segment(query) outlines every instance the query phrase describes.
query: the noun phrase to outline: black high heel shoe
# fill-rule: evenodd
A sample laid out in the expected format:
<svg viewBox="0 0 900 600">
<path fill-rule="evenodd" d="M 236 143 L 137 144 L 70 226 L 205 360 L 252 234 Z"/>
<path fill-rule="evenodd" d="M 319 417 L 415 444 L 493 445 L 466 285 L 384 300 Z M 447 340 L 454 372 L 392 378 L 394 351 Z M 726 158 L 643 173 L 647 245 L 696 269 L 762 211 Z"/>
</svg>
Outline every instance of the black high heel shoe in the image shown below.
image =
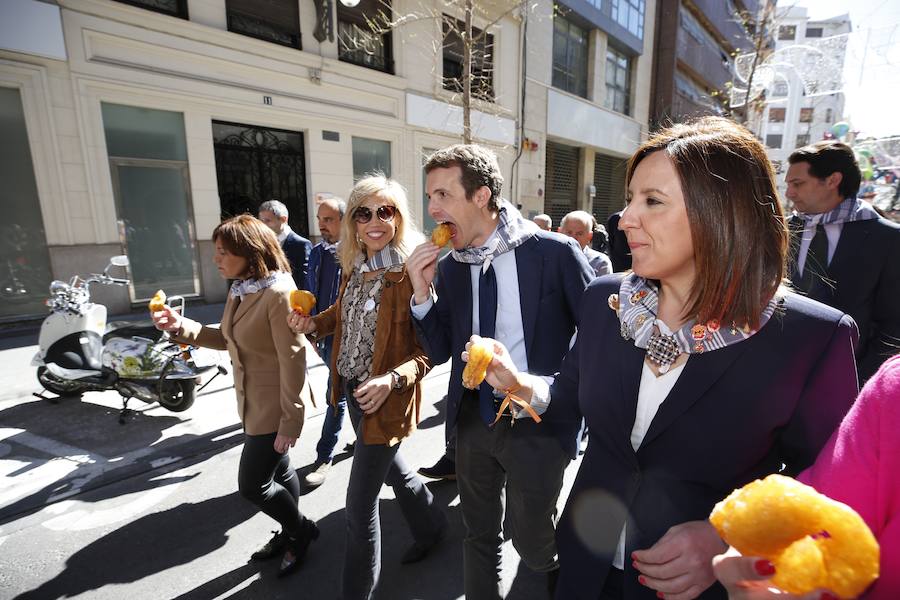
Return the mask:
<svg viewBox="0 0 900 600">
<path fill-rule="evenodd" d="M 273 532 L 273 537 L 263 546 L 251 555 L 251 560 L 257 561 L 270 559 L 279 555 L 285 550 L 287 542 L 287 537 L 284 533 L 280 532 Z"/>
<path fill-rule="evenodd" d="M 283 577 L 296 571 L 301 565 L 306 554 L 310 544 L 319 537 L 320 533 L 319 529 L 313 521 L 307 519 L 304 525 L 304 532 L 296 537 L 285 535 L 286 541 L 286 550 L 282 558 L 278 573 L 278 577 Z"/>
</svg>

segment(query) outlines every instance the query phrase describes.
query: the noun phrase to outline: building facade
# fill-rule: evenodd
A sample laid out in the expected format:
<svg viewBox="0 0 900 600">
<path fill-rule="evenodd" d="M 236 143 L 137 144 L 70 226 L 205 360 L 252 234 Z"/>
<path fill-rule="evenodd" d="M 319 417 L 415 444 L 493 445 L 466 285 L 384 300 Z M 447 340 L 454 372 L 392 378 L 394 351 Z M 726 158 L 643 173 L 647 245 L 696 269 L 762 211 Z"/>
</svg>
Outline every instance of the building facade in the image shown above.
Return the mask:
<svg viewBox="0 0 900 600">
<path fill-rule="evenodd" d="M 624 206 L 625 161 L 648 134 L 650 79 L 652 64 L 656 0 L 563 0 L 553 6 L 545 0 L 540 13 L 550 16 L 528 24 L 528 39 L 540 46 L 526 56 L 523 137 L 536 142 L 521 160 L 525 168 L 519 178 L 521 193 L 517 198 L 530 213 L 547 212 L 556 228 L 564 215 L 573 210 L 584 210 L 595 215 L 600 224 Z M 539 29 L 533 38 L 532 29 Z"/>
<path fill-rule="evenodd" d="M 10 0 L 0 5 L 0 21 L 16 24 L 0 30 L 0 125 L 6 140 L 0 174 L 6 183 L 0 195 L 6 214 L 0 270 L 0 322 L 40 316 L 49 281 L 103 269 L 111 255 L 126 253 L 131 260 L 130 287 L 94 289 L 94 297 L 116 314 L 140 305 L 158 289 L 208 301 L 223 301 L 227 288 L 213 267 L 211 232 L 223 217 L 255 210 L 261 202 L 275 197 L 288 205 L 294 230 L 315 239 L 316 200 L 329 195 L 345 196 L 361 174 L 380 169 L 407 187 L 416 219 L 426 231 L 434 224 L 427 215 L 421 164 L 430 151 L 461 140 L 462 116 L 460 105 L 461 41 L 452 28 L 464 15 L 452 5 L 404 0 L 363 0 L 351 6 L 327 0 Z M 560 30 L 552 3 L 544 0 L 531 10 L 509 2 L 479 2 L 473 24 L 480 35 L 473 70 L 472 120 L 474 140 L 496 149 L 507 183 L 503 193 L 530 214 L 561 206 L 549 192 L 563 181 L 544 172 L 558 169 L 556 145 L 578 147 L 575 207 L 593 209 L 590 187 L 608 166 L 599 155 L 622 161 L 647 133 L 649 78 L 654 0 L 605 1 L 589 23 L 602 24 L 588 31 L 586 96 L 559 88 L 553 56 Z M 366 25 L 380 12 L 393 25 L 375 33 Z"/>
<path fill-rule="evenodd" d="M 766 0 L 658 0 L 655 61 L 653 69 L 651 123 L 656 127 L 702 115 L 729 113 L 727 102 L 728 89 L 732 81 L 734 57 L 752 50 L 755 46 L 753 24 Z"/>
<path fill-rule="evenodd" d="M 776 171 L 780 174 L 787 170 L 787 158 L 795 149 L 826 138 L 831 135 L 831 129 L 834 124 L 843 120 L 845 97 L 842 92 L 815 94 L 817 69 L 842 70 L 845 56 L 842 52 L 832 64 L 823 64 L 820 50 L 813 46 L 828 38 L 850 33 L 851 25 L 848 14 L 818 21 L 808 19 L 806 7 L 790 7 L 785 13 L 777 15 L 775 51 L 783 53 L 790 52 L 789 56 L 796 55 L 797 68 L 778 70 L 778 77 L 768 91 L 766 107 L 762 115 L 760 136 L 764 141 Z M 779 185 L 784 192 L 784 182 L 779 177 Z"/>
</svg>

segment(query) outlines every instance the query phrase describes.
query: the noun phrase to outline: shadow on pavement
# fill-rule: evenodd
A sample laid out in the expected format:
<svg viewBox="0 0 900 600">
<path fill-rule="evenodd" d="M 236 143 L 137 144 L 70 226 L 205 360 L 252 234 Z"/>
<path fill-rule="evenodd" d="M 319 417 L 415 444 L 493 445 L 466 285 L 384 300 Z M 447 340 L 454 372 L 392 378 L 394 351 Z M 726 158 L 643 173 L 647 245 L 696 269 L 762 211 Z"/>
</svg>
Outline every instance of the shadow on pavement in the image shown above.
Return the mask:
<svg viewBox="0 0 900 600">
<path fill-rule="evenodd" d="M 447 397 L 445 394 L 441 399 L 433 403 L 433 405 L 437 413 L 421 420 L 418 425 L 418 429 L 423 430 L 444 425 L 446 420 L 447 401 Z"/>
<path fill-rule="evenodd" d="M 65 569 L 58 575 L 37 588 L 17 596 L 21 600 L 71 597 L 107 585 L 133 582 L 176 566 L 185 564 L 221 548 L 227 541 L 227 531 L 255 514 L 256 509 L 235 493 L 199 502 L 182 504 L 171 509 L 149 514 L 130 523 L 86 546 L 67 559 Z"/>
<path fill-rule="evenodd" d="M 20 600 L 51 599 L 76 596 L 111 585 L 132 583 L 178 566 L 187 564 L 222 549 L 228 540 L 228 531 L 254 516 L 258 511 L 236 492 L 195 503 L 185 503 L 167 510 L 149 514 L 127 524 L 79 550 L 65 561 L 65 569 L 51 580 L 16 597 Z M 340 509 L 317 521 L 322 535 L 311 547 L 302 569 L 283 580 L 276 577 L 278 560 L 227 565 L 230 570 L 178 596 L 177 600 L 296 598 L 337 599 L 339 594 L 346 526 L 344 510 Z M 377 598 L 392 599 L 454 600 L 462 595 L 462 527 L 457 508 L 447 506 L 456 496 L 455 484 L 432 486 L 436 502 L 446 510 L 450 523 L 447 537 L 424 561 L 411 565 L 400 565 L 400 557 L 412 539 L 395 500 L 381 500 L 380 507 L 382 530 L 382 575 Z M 239 556 L 248 555 L 265 540 L 262 535 L 259 540 L 240 540 Z"/>
<path fill-rule="evenodd" d="M 183 417 L 163 415 L 148 416 L 139 411 L 132 412 L 127 425 L 119 425 L 116 409 L 72 398 L 63 399 L 57 403 L 33 402 L 17 405 L 0 412 L 0 420 L 6 428 L 22 430 L 2 440 L 6 451 L 4 459 L 20 462 L 22 466 L 4 476 L 21 478 L 9 490 L 28 491 L 0 507 L 0 526 L 44 506 L 89 490 L 97 490 L 95 501 L 103 500 L 115 493 L 110 487 L 107 493 L 103 488 L 113 482 L 154 470 L 170 462 L 185 461 L 185 465 L 194 464 L 243 442 L 243 434 L 227 435 L 241 430 L 239 425 L 225 427 L 215 431 L 202 434 L 185 434 L 165 438 L 162 432 L 183 421 Z M 45 477 L 38 471 L 43 467 L 51 469 Z M 157 486 L 149 481 L 142 490 Z"/>
</svg>

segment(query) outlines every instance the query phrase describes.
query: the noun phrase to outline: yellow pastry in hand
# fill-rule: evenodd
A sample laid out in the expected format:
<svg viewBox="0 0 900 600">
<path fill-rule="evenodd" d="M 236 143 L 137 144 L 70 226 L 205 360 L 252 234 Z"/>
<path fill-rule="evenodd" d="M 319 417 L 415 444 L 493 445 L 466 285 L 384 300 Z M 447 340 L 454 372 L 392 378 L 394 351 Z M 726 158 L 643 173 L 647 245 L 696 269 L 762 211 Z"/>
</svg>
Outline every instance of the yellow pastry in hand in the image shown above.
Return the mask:
<svg viewBox="0 0 900 600">
<path fill-rule="evenodd" d="M 468 361 L 462 374 L 462 382 L 465 387 L 471 389 L 477 389 L 486 377 L 486 371 L 494 356 L 492 343 L 482 338 L 478 338 L 472 342 L 468 351 Z"/>
<path fill-rule="evenodd" d="M 316 297 L 310 292 L 306 290 L 293 290 L 291 293 L 290 300 L 291 308 L 303 315 L 309 315 L 316 303 Z"/>
<path fill-rule="evenodd" d="M 771 475 L 762 480 L 756 480 L 735 491 L 716 505 L 709 519 L 724 541 L 746 556 L 761 556 L 771 561 L 775 568 L 772 584 L 789 593 L 804 594 L 820 588 L 829 590 L 844 598 L 856 598 L 878 577 L 880 549 L 875 537 L 861 517 L 850 507 L 820 494 L 816 490 L 793 479 L 779 475 Z"/>
<path fill-rule="evenodd" d="M 441 223 L 432 231 L 431 240 L 436 246 L 440 248 L 447 244 L 452 237 L 452 231 L 450 226 L 446 223 Z"/>
<path fill-rule="evenodd" d="M 163 290 L 158 290 L 148 303 L 148 307 L 151 313 L 160 311 L 164 308 L 167 297 Z"/>
</svg>

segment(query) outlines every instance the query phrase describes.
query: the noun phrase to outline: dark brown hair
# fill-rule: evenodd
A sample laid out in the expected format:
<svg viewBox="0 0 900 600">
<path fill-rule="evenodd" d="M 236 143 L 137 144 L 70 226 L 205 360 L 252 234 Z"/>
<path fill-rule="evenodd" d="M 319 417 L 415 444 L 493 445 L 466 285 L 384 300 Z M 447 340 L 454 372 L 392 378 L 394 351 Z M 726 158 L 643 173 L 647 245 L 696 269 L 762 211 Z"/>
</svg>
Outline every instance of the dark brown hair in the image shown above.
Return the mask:
<svg viewBox="0 0 900 600">
<path fill-rule="evenodd" d="M 485 186 L 491 191 L 491 197 L 487 207 L 492 211 L 498 211 L 502 187 L 504 180 L 495 153 L 489 149 L 476 144 L 458 144 L 437 151 L 429 156 L 424 167 L 426 175 L 436 168 L 451 168 L 458 165 L 462 171 L 461 180 L 467 199 L 471 200 L 474 194 L 480 187 Z"/>
<path fill-rule="evenodd" d="M 222 245 L 229 253 L 245 258 L 248 262 L 249 277 L 259 279 L 267 277 L 273 272 L 279 271 L 291 273 L 291 266 L 282 249 L 274 232 L 258 219 L 250 215 L 244 214 L 223 221 L 213 231 L 212 238 L 214 242 L 220 241 Z"/>
<path fill-rule="evenodd" d="M 785 277 L 788 236 L 784 215 L 777 196 L 773 169 L 763 146 L 748 130 L 723 117 L 705 117 L 690 123 L 674 125 L 658 132 L 638 149 L 629 161 L 626 176 L 626 186 L 630 184 L 636 168 L 643 159 L 657 151 L 665 152 L 678 173 L 692 235 L 696 273 L 684 317 L 695 317 L 702 324 L 714 318 L 727 325 L 758 327 L 761 313 Z"/>
<path fill-rule="evenodd" d="M 836 141 L 821 141 L 796 150 L 787 158 L 791 165 L 801 162 L 806 162 L 809 166 L 809 174 L 821 180 L 836 172 L 842 173 L 842 178 L 838 190 L 843 198 L 856 197 L 861 183 L 861 172 L 853 150 L 846 144 Z"/>
</svg>

